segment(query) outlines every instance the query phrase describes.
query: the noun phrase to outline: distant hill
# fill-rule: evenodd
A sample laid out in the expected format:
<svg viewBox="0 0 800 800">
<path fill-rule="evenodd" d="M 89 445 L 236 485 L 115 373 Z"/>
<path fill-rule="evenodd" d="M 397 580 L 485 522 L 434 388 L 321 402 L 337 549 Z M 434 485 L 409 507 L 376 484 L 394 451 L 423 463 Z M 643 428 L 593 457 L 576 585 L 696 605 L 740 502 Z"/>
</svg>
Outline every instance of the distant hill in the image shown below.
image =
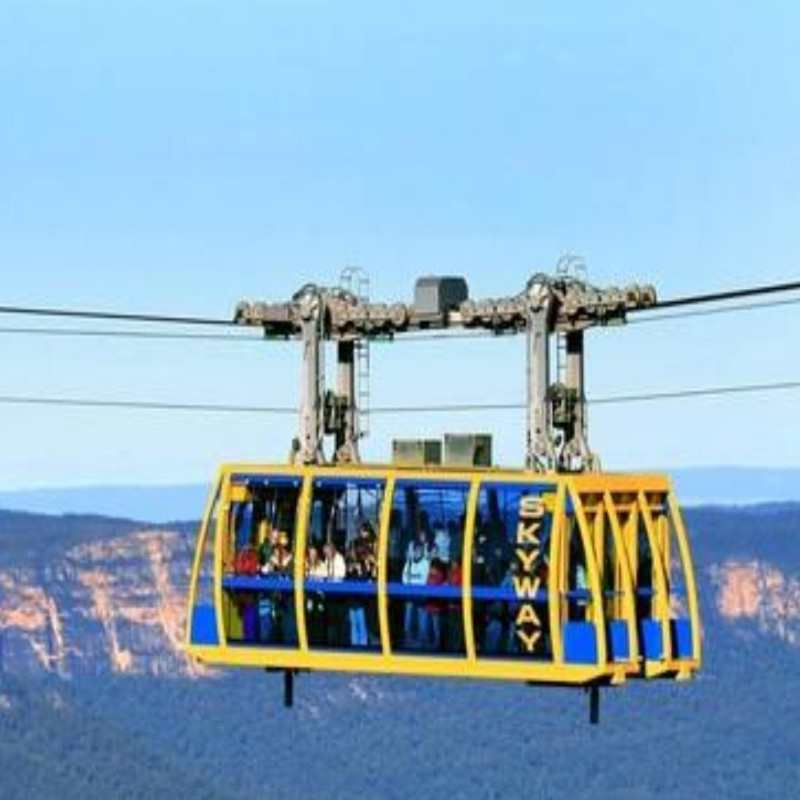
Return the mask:
<svg viewBox="0 0 800 800">
<path fill-rule="evenodd" d="M 0 508 L 11 510 L 35 512 L 43 514 L 90 514 L 147 521 L 158 523 L 175 520 L 197 519 L 201 517 L 210 489 L 210 485 L 198 484 L 182 484 L 178 485 L 148 486 L 120 485 L 59 488 L 60 487 L 0 492 Z"/>
<path fill-rule="evenodd" d="M 0 508 L 49 514 L 95 514 L 156 522 L 200 518 L 210 490 L 210 484 L 179 484 L 146 486 L 126 485 L 94 486 L 62 488 L 57 487 L 12 491 L 0 491 Z M 784 468 L 780 469 L 729 466 L 668 469 L 654 469 L 671 475 L 683 505 L 699 505 L 708 504 L 737 505 L 769 502 L 800 501 L 800 468 Z"/>
<path fill-rule="evenodd" d="M 281 708 L 280 676 L 239 669 L 208 675 L 188 664 L 181 651 L 187 579 L 195 525 L 162 526 L 99 516 L 48 516 L 10 512 L 0 513 L 0 796 L 3 800 L 195 797 L 213 800 L 266 797 L 280 800 L 431 797 L 464 798 L 551 798 L 636 800 L 700 795 L 738 800 L 794 797 L 800 777 L 800 504 L 777 503 L 747 508 L 703 507 L 686 511 L 698 577 L 704 629 L 704 666 L 697 680 L 682 685 L 633 683 L 604 693 L 601 726 L 588 727 L 586 697 L 581 691 L 499 683 L 315 674 L 298 676 L 295 711 Z"/>
</svg>

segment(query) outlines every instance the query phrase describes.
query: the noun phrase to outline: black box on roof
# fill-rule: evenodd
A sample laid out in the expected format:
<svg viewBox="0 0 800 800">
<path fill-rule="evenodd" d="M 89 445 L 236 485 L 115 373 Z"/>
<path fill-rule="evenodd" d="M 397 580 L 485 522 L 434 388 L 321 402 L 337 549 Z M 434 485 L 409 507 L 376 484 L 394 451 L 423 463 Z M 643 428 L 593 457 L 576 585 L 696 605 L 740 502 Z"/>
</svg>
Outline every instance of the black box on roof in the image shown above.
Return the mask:
<svg viewBox="0 0 800 800">
<path fill-rule="evenodd" d="M 420 278 L 416 281 L 414 297 L 414 309 L 419 314 L 441 314 L 447 311 L 458 309 L 461 303 L 469 298 L 467 281 L 461 277 L 443 277 L 429 276 Z"/>
</svg>

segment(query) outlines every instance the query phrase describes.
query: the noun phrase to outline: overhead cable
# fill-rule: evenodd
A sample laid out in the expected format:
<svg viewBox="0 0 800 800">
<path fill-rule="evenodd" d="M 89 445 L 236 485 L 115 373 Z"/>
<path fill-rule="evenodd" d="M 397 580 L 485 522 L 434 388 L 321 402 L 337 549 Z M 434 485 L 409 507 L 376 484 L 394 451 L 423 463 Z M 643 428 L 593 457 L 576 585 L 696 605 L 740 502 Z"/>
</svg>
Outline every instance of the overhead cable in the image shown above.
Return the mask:
<svg viewBox="0 0 800 800">
<path fill-rule="evenodd" d="M 298 413 L 298 408 L 290 406 L 274 406 L 112 399 L 107 399 L 22 395 L 0 395 L 0 404 L 11 405 L 31 405 L 82 408 L 100 408 L 129 410 L 219 413 L 231 413 L 288 415 Z M 745 384 L 631 394 L 612 395 L 586 399 L 589 405 L 607 405 L 676 400 L 732 395 L 800 390 L 800 381 L 783 381 L 769 383 Z M 369 411 L 373 415 L 389 415 L 435 413 L 518 411 L 527 407 L 521 402 L 439 404 L 407 406 L 376 406 Z"/>
<path fill-rule="evenodd" d="M 749 297 L 762 296 L 771 294 L 800 291 L 800 281 L 794 281 L 775 284 L 757 286 L 734 290 L 730 290 L 712 293 L 699 294 L 658 301 L 653 305 L 644 309 L 633 309 L 631 313 L 637 313 L 681 306 L 723 302 Z"/>
<path fill-rule="evenodd" d="M 143 313 L 129 313 L 101 310 L 89 310 L 66 308 L 16 306 L 12 305 L 1 305 L 0 314 L 56 318 L 100 320 L 139 323 L 173 324 L 199 326 L 236 326 L 235 322 L 229 318 L 220 318 L 178 315 L 162 315 Z"/>
</svg>

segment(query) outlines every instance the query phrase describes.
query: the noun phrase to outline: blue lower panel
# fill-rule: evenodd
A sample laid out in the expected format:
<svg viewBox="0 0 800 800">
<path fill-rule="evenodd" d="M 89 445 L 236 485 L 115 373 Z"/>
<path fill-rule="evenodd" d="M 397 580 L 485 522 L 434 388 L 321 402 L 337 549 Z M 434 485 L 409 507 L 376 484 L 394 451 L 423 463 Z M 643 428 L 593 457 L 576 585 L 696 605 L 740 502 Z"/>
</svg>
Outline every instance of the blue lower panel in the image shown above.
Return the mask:
<svg viewBox="0 0 800 800">
<path fill-rule="evenodd" d="M 191 627 L 191 645 L 200 645 L 215 646 L 219 644 L 217 632 L 217 621 L 214 607 L 210 605 L 198 605 L 193 609 Z"/>
<path fill-rule="evenodd" d="M 687 618 L 680 618 L 671 621 L 671 633 L 672 637 L 673 653 L 676 658 L 683 659 L 689 659 L 694 656 L 693 649 L 691 621 Z"/>
<path fill-rule="evenodd" d="M 664 659 L 664 652 L 662 630 L 660 622 L 652 620 L 642 620 L 640 627 L 640 641 L 642 650 L 642 654 L 647 661 L 656 661 Z"/>
<path fill-rule="evenodd" d="M 630 657 L 630 646 L 628 625 L 625 621 L 616 620 L 608 623 L 607 628 L 607 638 L 610 661 L 627 661 Z"/>
<path fill-rule="evenodd" d="M 564 655 L 566 663 L 581 664 L 596 664 L 598 659 L 598 651 L 596 630 L 594 625 L 584 622 L 569 622 L 564 625 L 563 631 L 564 649 Z"/>
</svg>

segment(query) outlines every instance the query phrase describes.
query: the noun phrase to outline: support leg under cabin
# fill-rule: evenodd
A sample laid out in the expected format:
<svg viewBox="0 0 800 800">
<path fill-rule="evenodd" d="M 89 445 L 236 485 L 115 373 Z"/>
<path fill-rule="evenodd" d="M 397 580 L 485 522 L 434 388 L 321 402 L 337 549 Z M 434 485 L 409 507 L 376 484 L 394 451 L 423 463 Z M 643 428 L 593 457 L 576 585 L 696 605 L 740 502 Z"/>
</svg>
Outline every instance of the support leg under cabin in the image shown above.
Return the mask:
<svg viewBox="0 0 800 800">
<path fill-rule="evenodd" d="M 290 669 L 286 669 L 284 672 L 284 708 L 293 708 L 294 690 L 294 671 Z"/>
<path fill-rule="evenodd" d="M 590 724 L 596 725 L 599 724 L 600 718 L 600 689 L 596 685 L 589 688 L 590 696 Z"/>
</svg>

